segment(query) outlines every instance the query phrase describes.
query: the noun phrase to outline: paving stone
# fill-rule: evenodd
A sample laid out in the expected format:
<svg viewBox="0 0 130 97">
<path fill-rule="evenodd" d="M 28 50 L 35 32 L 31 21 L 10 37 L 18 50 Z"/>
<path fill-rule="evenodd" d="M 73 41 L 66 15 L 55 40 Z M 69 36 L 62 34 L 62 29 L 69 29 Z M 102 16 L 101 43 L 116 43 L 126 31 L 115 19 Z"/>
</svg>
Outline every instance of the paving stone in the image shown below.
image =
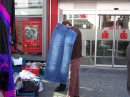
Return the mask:
<svg viewBox="0 0 130 97">
<path fill-rule="evenodd" d="M 94 68 L 88 67 L 80 67 L 80 72 L 79 70 L 80 76 L 80 97 L 130 97 L 127 92 L 126 85 L 127 76 L 127 72 L 126 68 L 113 68 L 95 67 Z M 56 92 L 54 91 L 57 86 L 59 86 L 59 83 L 49 82 L 43 80 L 43 86 L 44 90 L 43 91 L 39 93 L 38 97 L 66 97 L 67 92 L 67 88 L 64 92 Z"/>
</svg>

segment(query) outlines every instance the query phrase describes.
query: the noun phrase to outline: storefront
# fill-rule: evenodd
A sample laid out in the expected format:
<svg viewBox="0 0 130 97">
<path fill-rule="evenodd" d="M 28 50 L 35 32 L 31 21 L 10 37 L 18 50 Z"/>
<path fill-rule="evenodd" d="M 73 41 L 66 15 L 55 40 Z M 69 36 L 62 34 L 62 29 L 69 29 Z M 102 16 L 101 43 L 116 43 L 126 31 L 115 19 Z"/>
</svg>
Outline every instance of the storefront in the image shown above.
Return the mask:
<svg viewBox="0 0 130 97">
<path fill-rule="evenodd" d="M 50 30 L 53 29 L 57 22 L 57 16 L 58 2 L 57 0 L 54 0 L 53 1 L 50 7 L 50 3 L 49 0 L 15 0 L 15 5 L 16 23 L 17 43 L 17 50 L 13 50 L 15 49 L 12 47 L 11 48 L 12 54 L 17 54 L 21 56 L 22 57 L 26 58 L 27 60 L 38 61 L 46 61 L 49 44 L 52 31 Z M 54 16 L 56 19 L 52 20 L 51 18 Z M 51 11 L 52 8 L 54 12 Z M 51 20 L 51 25 L 50 23 Z"/>
<path fill-rule="evenodd" d="M 63 20 L 69 20 L 72 24 L 72 25 L 76 26 L 81 30 L 82 34 L 82 50 L 83 60 L 82 65 L 97 66 L 108 66 L 113 67 L 111 66 L 118 67 L 116 66 L 122 67 L 126 67 L 126 56 L 125 58 L 126 53 L 125 51 L 130 39 L 130 34 L 129 36 L 130 28 L 130 4 L 129 0 L 120 0 L 114 1 L 110 0 L 104 1 L 106 0 L 93 0 L 89 1 L 83 0 L 22 0 L 24 1 L 19 0 L 15 0 L 16 10 L 16 28 L 18 35 L 18 44 L 17 42 L 18 48 L 18 54 L 30 60 L 46 61 L 47 54 L 50 40 L 53 30 L 59 19 L 58 9 L 64 10 L 63 11 Z"/>
<path fill-rule="evenodd" d="M 96 66 L 100 66 L 119 67 L 126 67 L 126 49 L 130 39 L 130 13 L 130 9 L 128 0 L 123 1 L 123 2 L 120 0 L 116 1 L 112 1 L 108 0 L 107 1 L 103 0 L 94 0 L 90 1 L 82 0 L 83 1 L 77 0 L 59 0 L 59 8 L 63 10 L 64 18 L 64 20 L 69 20 L 72 24 L 72 25 L 76 26 L 81 30 L 82 36 L 82 50 L 83 60 L 82 65 Z"/>
</svg>

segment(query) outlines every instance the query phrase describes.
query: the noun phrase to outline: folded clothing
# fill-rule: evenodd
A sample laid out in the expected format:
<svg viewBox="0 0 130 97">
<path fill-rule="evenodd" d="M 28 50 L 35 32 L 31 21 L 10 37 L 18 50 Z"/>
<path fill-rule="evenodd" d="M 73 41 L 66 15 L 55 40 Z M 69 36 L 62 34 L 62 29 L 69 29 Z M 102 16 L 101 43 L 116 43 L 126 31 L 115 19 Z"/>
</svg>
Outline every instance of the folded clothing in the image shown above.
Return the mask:
<svg viewBox="0 0 130 97">
<path fill-rule="evenodd" d="M 34 94 L 38 95 L 38 91 L 39 87 L 40 86 L 36 85 L 37 84 L 33 82 L 28 80 L 26 81 L 25 79 L 23 82 L 23 88 L 19 89 L 18 92 L 21 93 L 36 93 Z"/>
<path fill-rule="evenodd" d="M 19 74 L 18 73 L 14 73 L 13 77 L 14 79 L 15 90 L 18 90 L 23 87 L 22 79 L 21 78 Z"/>
</svg>

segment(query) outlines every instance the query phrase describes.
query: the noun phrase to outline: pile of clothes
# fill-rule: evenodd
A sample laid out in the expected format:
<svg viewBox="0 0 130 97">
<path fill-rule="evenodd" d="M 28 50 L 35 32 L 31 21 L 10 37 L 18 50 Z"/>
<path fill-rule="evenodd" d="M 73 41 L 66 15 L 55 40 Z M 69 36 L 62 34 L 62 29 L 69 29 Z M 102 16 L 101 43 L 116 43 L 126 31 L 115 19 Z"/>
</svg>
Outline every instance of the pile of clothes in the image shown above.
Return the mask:
<svg viewBox="0 0 130 97">
<path fill-rule="evenodd" d="M 14 79 L 14 81 L 16 93 L 35 93 L 37 96 L 38 92 L 40 92 L 44 89 L 43 88 L 41 81 L 41 78 L 38 76 L 37 76 L 29 71 L 25 70 L 23 70 L 19 73 L 14 73 L 14 77 L 13 75 Z"/>
</svg>

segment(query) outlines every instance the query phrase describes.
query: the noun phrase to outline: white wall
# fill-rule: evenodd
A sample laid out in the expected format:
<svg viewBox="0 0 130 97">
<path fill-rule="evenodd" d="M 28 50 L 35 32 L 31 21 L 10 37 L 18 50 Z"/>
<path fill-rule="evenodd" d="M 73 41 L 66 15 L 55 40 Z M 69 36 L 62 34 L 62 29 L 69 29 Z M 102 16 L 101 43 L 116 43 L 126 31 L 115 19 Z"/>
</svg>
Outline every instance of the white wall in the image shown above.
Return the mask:
<svg viewBox="0 0 130 97">
<path fill-rule="evenodd" d="M 66 3 L 68 2 L 64 2 L 60 3 L 59 1 L 58 7 L 63 10 L 72 10 L 73 8 L 73 3 L 71 2 Z"/>
<path fill-rule="evenodd" d="M 84 3 L 80 3 L 76 2 L 74 4 L 74 9 L 96 9 L 96 3 L 86 3 L 88 2 Z"/>
<path fill-rule="evenodd" d="M 130 2 L 118 2 L 120 1 L 114 2 L 111 1 L 107 2 L 102 1 L 104 2 L 99 1 L 101 2 L 80 2 L 81 1 L 79 0 L 79 2 L 74 2 L 75 3 L 71 2 L 66 2 L 68 1 L 64 2 L 61 2 L 60 0 L 59 4 L 59 8 L 65 10 L 70 10 L 74 8 L 75 9 L 91 9 L 106 10 L 113 10 L 115 8 L 119 8 L 121 10 L 130 10 Z"/>
<path fill-rule="evenodd" d="M 97 4 L 97 9 L 100 10 L 113 10 L 115 8 L 119 8 L 119 10 L 130 10 L 130 2 L 123 2 L 117 3 L 119 2 L 114 3 L 116 2 L 106 3 L 107 2 L 101 3 L 102 2 L 98 3 Z"/>
<path fill-rule="evenodd" d="M 59 2 L 58 7 L 61 9 L 66 10 L 70 10 L 74 8 L 75 9 L 96 9 L 96 3 L 82 3 L 74 2 L 76 3 L 70 2 Z"/>
</svg>

